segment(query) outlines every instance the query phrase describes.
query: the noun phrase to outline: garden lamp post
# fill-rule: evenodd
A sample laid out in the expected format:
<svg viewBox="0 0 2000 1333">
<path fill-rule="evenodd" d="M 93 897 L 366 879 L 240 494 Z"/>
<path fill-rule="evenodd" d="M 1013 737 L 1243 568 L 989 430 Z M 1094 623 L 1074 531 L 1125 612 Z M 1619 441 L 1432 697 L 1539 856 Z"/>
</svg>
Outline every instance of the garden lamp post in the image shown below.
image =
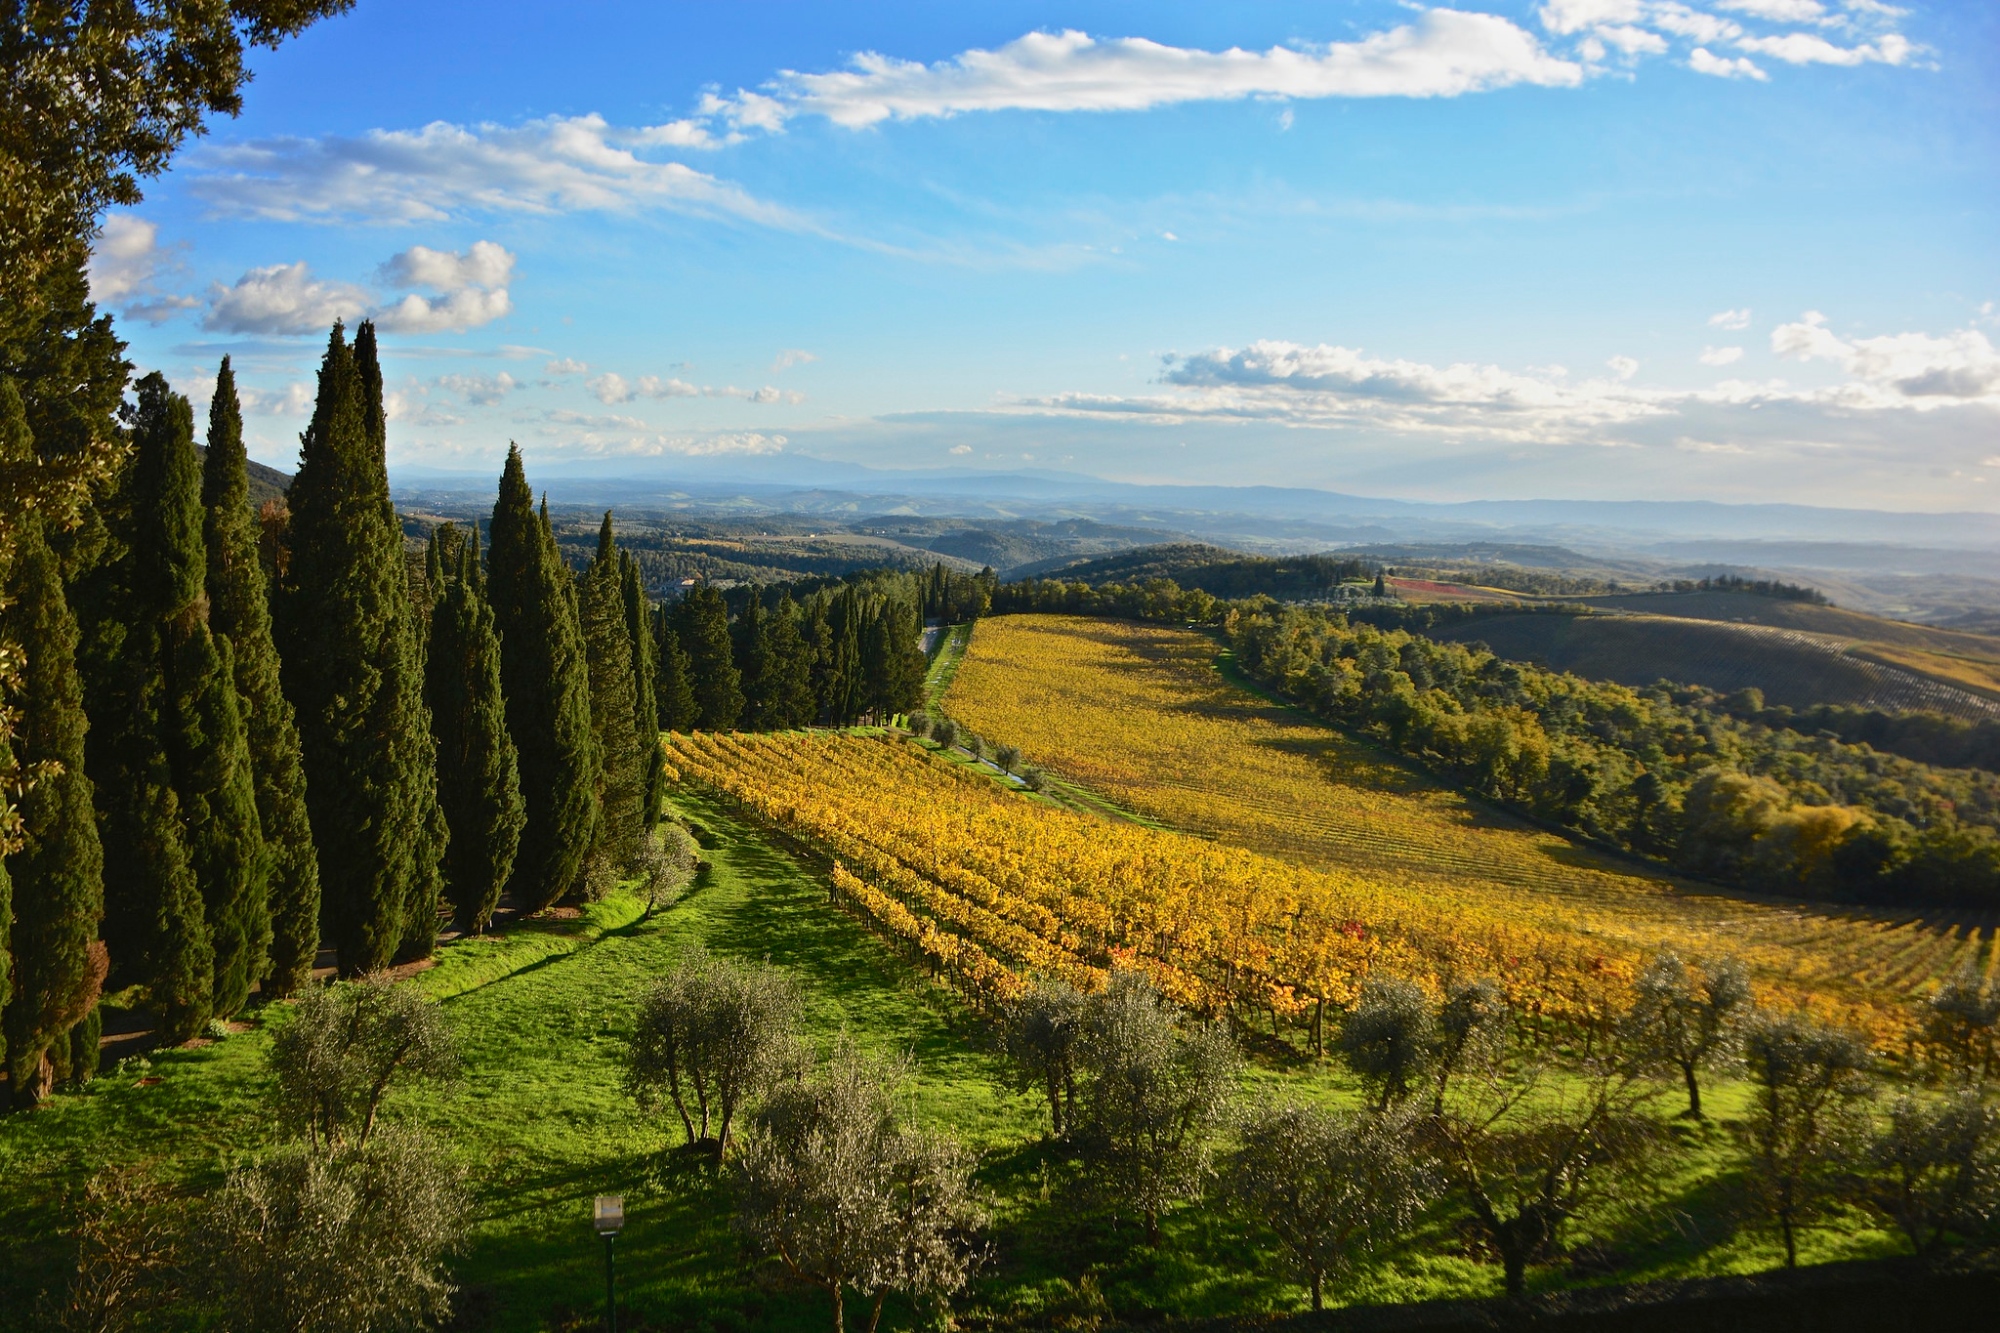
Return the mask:
<svg viewBox="0 0 2000 1333">
<path fill-rule="evenodd" d="M 594 1203 L 593 1220 L 595 1230 L 604 1239 L 605 1255 L 606 1308 L 605 1327 L 608 1333 L 617 1333 L 617 1321 L 615 1298 L 615 1275 L 613 1253 L 613 1243 L 623 1224 L 623 1198 L 615 1196 L 596 1196 Z"/>
</svg>

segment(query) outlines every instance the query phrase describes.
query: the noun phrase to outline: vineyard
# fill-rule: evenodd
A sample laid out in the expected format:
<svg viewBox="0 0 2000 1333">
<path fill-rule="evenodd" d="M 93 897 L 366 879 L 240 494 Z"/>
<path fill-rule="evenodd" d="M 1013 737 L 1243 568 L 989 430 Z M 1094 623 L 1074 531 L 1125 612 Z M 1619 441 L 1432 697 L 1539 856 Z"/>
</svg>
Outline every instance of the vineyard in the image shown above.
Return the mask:
<svg viewBox="0 0 2000 1333">
<path fill-rule="evenodd" d="M 753 735 L 704 733 L 670 738 L 672 761 L 680 776 L 726 794 L 765 822 L 819 848 L 833 859 L 832 889 L 980 1004 L 1005 1000 L 1038 974 L 1096 990 L 1110 967 L 1140 968 L 1177 1002 L 1318 1051 L 1330 1016 L 1350 1004 L 1371 971 L 1409 976 L 1434 989 L 1455 978 L 1491 976 L 1501 981 L 1534 1035 L 1571 1040 L 1600 1032 L 1626 1005 L 1642 951 L 1613 931 L 1597 929 L 1576 906 L 1524 921 L 1497 900 L 1429 892 L 1341 869 L 1310 867 L 1206 839 L 1087 816 L 1041 804 L 941 760 L 918 742 L 831 732 Z M 1807 992 L 1784 981 L 1776 957 L 1768 957 L 1765 989 L 1774 1001 L 1804 1004 L 1866 1028 L 1891 1045 L 1904 1025 L 1901 1007 L 1879 989 Z"/>
<path fill-rule="evenodd" d="M 1178 828 L 1308 868 L 1364 876 L 1398 901 L 1445 904 L 1628 957 L 1666 946 L 1692 956 L 1726 950 L 1742 957 L 1771 985 L 1788 984 L 1868 1010 L 1879 1024 L 1898 1024 L 1903 1004 L 1964 961 L 1994 967 L 1991 930 L 1900 915 L 1825 910 L 1691 889 L 1481 806 L 1443 787 L 1411 766 L 1230 685 L 1216 670 L 1213 641 L 1185 631 L 1076 618 L 1023 616 L 982 620 L 945 703 L 951 715 L 982 734 L 1019 745 L 1032 761 Z"/>
</svg>

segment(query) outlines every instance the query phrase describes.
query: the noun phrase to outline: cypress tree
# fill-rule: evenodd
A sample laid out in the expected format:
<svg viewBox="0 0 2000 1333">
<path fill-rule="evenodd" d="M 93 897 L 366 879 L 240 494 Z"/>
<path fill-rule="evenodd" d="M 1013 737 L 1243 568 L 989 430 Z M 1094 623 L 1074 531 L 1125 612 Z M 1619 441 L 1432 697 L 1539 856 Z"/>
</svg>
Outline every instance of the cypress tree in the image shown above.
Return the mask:
<svg viewBox="0 0 2000 1333">
<path fill-rule="evenodd" d="M 588 667 L 574 609 L 573 584 L 543 519 L 537 519 L 518 447 L 510 447 L 491 521 L 487 587 L 500 636 L 502 678 L 508 729 L 516 748 L 526 816 L 509 888 L 525 911 L 540 911 L 568 892 L 595 840 L 599 813 L 595 787 L 600 763 L 592 727 Z"/>
<path fill-rule="evenodd" d="M 319 942 L 320 882 L 306 799 L 303 763 L 294 711 L 282 688 L 280 663 L 272 635 L 268 587 L 260 559 L 258 524 L 248 504 L 247 460 L 242 437 L 242 418 L 229 357 L 222 362 L 211 409 L 202 487 L 210 629 L 229 644 L 268 867 L 269 970 L 264 989 L 279 996 L 292 994 L 309 979 Z"/>
<path fill-rule="evenodd" d="M 856 590 L 850 586 L 842 588 L 826 610 L 824 640 L 816 653 L 818 673 L 815 689 L 823 718 L 833 725 L 845 725 L 854 721 L 862 711 L 861 642 L 862 604 Z"/>
<path fill-rule="evenodd" d="M 764 696 L 760 723 L 767 729 L 784 729 L 804 726 L 813 721 L 817 710 L 811 679 L 811 651 L 800 631 L 798 607 L 787 591 L 777 608 L 764 617 L 761 631 Z"/>
<path fill-rule="evenodd" d="M 861 640 L 861 653 L 864 705 L 880 721 L 913 708 L 922 700 L 923 659 L 920 647 L 920 625 L 913 607 L 896 597 L 873 598 L 867 609 Z"/>
<path fill-rule="evenodd" d="M 666 765 L 664 749 L 659 740 L 659 706 L 655 691 L 659 667 L 657 649 L 651 629 L 651 609 L 646 597 L 637 560 L 628 552 L 620 551 L 621 584 L 628 637 L 633 651 L 635 726 L 644 758 L 642 817 L 649 838 L 661 817 L 666 785 Z"/>
<path fill-rule="evenodd" d="M 460 928 L 469 933 L 483 933 L 512 870 L 525 817 L 514 744 L 507 731 L 501 683 L 501 653 L 492 610 L 485 597 L 479 569 L 476 527 L 470 540 L 461 538 L 452 524 L 445 524 L 434 534 L 428 551 L 437 593 L 426 658 L 427 695 L 439 760 L 439 797 L 449 831 L 444 867 L 445 893 Z"/>
<path fill-rule="evenodd" d="M 598 551 L 584 577 L 581 595 L 582 624 L 590 684 L 592 727 L 600 757 L 598 848 L 614 864 L 625 867 L 635 863 L 648 825 L 644 813 L 646 759 L 638 723 L 632 646 L 627 623 L 622 563 L 615 539 L 611 514 L 607 510 L 600 529 Z"/>
<path fill-rule="evenodd" d="M 6 585 L 5 635 L 24 657 L 15 703 L 21 718 L 12 754 L 34 779 L 19 798 L 19 846 L 0 871 L 0 884 L 12 883 L 12 928 L 0 945 L 11 951 L 11 965 L 0 966 L 0 995 L 10 1084 L 16 1106 L 34 1105 L 72 1063 L 68 1034 L 94 1012 L 108 960 L 97 939 L 104 901 L 103 858 L 86 763 L 86 719 L 76 659 L 79 632 L 65 595 L 57 559 L 44 538 L 41 518 L 30 511 L 19 523 Z M 18 396 L 10 382 L 0 382 L 0 429 L 26 434 Z"/>
<path fill-rule="evenodd" d="M 135 467 L 135 586 L 147 599 L 133 609 L 162 624 L 166 689 L 161 732 L 190 860 L 201 895 L 213 959 L 213 1012 L 226 1016 L 238 1011 L 265 970 L 269 935 L 266 856 L 256 808 L 254 780 L 234 682 L 232 654 L 211 632 L 204 589 L 207 563 L 191 407 L 156 373 L 139 382 Z"/>
<path fill-rule="evenodd" d="M 677 630 L 690 664 L 690 678 L 696 702 L 695 726 L 707 730 L 729 730 L 735 728 L 746 705 L 733 652 L 725 600 L 719 590 L 703 585 L 690 589 L 677 609 Z"/>
<path fill-rule="evenodd" d="M 379 438 L 372 435 L 362 373 L 336 324 L 322 365 L 314 416 L 302 440 L 300 464 L 290 490 L 288 561 L 276 605 L 285 692 L 296 710 L 311 825 L 320 856 L 323 932 L 334 941 L 342 972 L 352 975 L 378 970 L 402 954 L 427 953 L 433 938 L 444 820 L 437 804 L 435 759 L 400 532 L 393 520 Z"/>
<path fill-rule="evenodd" d="M 767 715 L 767 663 L 765 657 L 767 643 L 764 628 L 765 616 L 762 604 L 762 589 L 752 585 L 748 602 L 731 627 L 733 657 L 738 669 L 739 685 L 744 701 L 738 724 L 745 730 L 764 730 L 770 727 Z"/>
<path fill-rule="evenodd" d="M 692 681 L 693 666 L 682 643 L 678 628 L 679 616 L 664 606 L 654 618 L 655 641 L 657 652 L 657 689 L 658 725 L 661 730 L 685 733 L 695 726 L 700 713 Z"/>
</svg>

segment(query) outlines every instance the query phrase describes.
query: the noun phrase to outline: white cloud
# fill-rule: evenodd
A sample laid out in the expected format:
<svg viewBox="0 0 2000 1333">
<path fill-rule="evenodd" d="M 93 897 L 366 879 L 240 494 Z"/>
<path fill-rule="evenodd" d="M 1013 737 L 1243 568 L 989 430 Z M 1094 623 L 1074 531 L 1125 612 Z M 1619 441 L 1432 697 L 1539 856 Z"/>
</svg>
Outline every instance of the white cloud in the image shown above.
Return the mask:
<svg viewBox="0 0 2000 1333">
<path fill-rule="evenodd" d="M 954 456 L 963 456 L 970 455 L 973 451 L 971 446 L 962 444 L 951 447 L 947 452 Z"/>
<path fill-rule="evenodd" d="M 1816 64 L 1853 66 L 1871 62 L 1898 65 L 1907 63 L 1915 51 L 1913 44 L 1898 34 L 1888 34 L 1876 42 L 1850 47 L 1841 47 L 1817 35 L 1794 32 L 1777 36 L 1741 38 L 1735 43 L 1740 49 L 1766 55 L 1793 65 Z"/>
<path fill-rule="evenodd" d="M 439 428 L 463 425 L 465 418 L 438 408 L 423 399 L 424 390 L 412 391 L 391 390 L 385 393 L 384 400 L 385 415 L 389 419 L 403 424 Z"/>
<path fill-rule="evenodd" d="M 543 415 L 551 425 L 540 433 L 561 438 L 587 457 L 658 457 L 670 455 L 697 457 L 727 455 L 768 455 L 781 453 L 788 441 L 783 435 L 754 432 L 725 432 L 673 435 L 657 432 L 646 422 L 630 416 L 588 414 L 556 409 Z"/>
<path fill-rule="evenodd" d="M 1726 366 L 1739 360 L 1745 351 L 1741 346 L 1726 346 L 1716 347 L 1710 346 L 1703 349 L 1698 358 L 1702 365 L 1714 367 Z"/>
<path fill-rule="evenodd" d="M 586 362 L 566 357 L 548 360 L 544 367 L 545 372 L 553 375 L 586 373 L 590 368 Z"/>
<path fill-rule="evenodd" d="M 460 394 L 471 404 L 483 406 L 501 402 L 508 393 L 523 387 L 523 383 L 504 371 L 496 375 L 470 374 L 453 374 L 438 377 L 435 382 L 438 387 Z"/>
<path fill-rule="evenodd" d="M 468 288 L 505 288 L 510 281 L 517 257 L 496 242 L 479 240 L 463 253 L 436 250 L 419 245 L 394 255 L 382 265 L 380 271 L 383 282 L 399 288 L 428 288 L 452 293 Z"/>
<path fill-rule="evenodd" d="M 284 137 L 202 148 L 192 157 L 193 189 L 219 214 L 283 221 L 435 222 L 471 213 L 555 214 L 584 211 L 629 212 L 649 207 L 791 227 L 800 225 L 788 211 L 755 199 L 738 187 L 677 162 L 648 160 L 633 150 L 658 147 L 656 129 L 621 130 L 592 115 L 538 119 L 516 126 L 433 123 L 415 131 L 374 130 L 360 136 Z"/>
<path fill-rule="evenodd" d="M 395 303 L 376 312 L 374 318 L 384 331 L 402 333 L 458 332 L 479 327 L 506 316 L 512 309 L 509 293 L 505 289 L 491 291 L 469 288 L 431 299 L 415 293 L 408 294 Z"/>
<path fill-rule="evenodd" d="M 1758 81 L 1768 81 L 1768 75 L 1755 63 L 1744 57 L 1718 57 L 1703 47 L 1697 46 L 1691 51 L 1688 62 L 1689 68 L 1697 73 L 1723 78 L 1746 78 Z"/>
<path fill-rule="evenodd" d="M 212 331 L 243 334 L 302 334 L 326 331 L 336 320 L 356 318 L 366 312 L 370 304 L 368 294 L 354 285 L 314 279 L 305 261 L 251 269 L 229 287 L 213 285 L 209 310 L 202 326 Z"/>
<path fill-rule="evenodd" d="M 280 390 L 265 390 L 239 385 L 238 389 L 239 401 L 244 412 L 253 415 L 296 418 L 306 415 L 314 405 L 314 387 L 306 381 L 290 381 Z"/>
<path fill-rule="evenodd" d="M 1628 381 L 1636 374 L 1640 366 L 1638 361 L 1628 356 L 1616 355 L 1607 360 L 1606 364 L 1620 381 Z"/>
<path fill-rule="evenodd" d="M 641 398 L 664 399 L 698 397 L 738 399 L 760 404 L 781 403 L 796 404 L 804 401 L 805 394 L 769 386 L 748 390 L 733 387 L 697 386 L 676 378 L 646 375 L 633 382 L 614 372 L 607 372 L 586 382 L 586 387 L 605 405 L 617 405 Z"/>
<path fill-rule="evenodd" d="M 819 359 L 817 355 L 801 349 L 786 349 L 780 351 L 773 361 L 770 368 L 771 373 L 777 374 L 794 367 L 815 362 Z"/>
<path fill-rule="evenodd" d="M 1772 352 L 1803 361 L 1826 360 L 1838 364 L 1846 373 L 1878 393 L 1908 400 L 1957 400 L 2000 399 L 2000 353 L 1978 329 L 1967 328 L 1940 337 L 1916 332 L 1847 340 L 1832 332 L 1821 312 L 1808 311 L 1797 322 L 1779 325 L 1771 334 Z"/>
<path fill-rule="evenodd" d="M 1717 0 L 1716 7 L 1726 11 L 1742 13 L 1761 19 L 1786 22 L 1814 22 L 1823 19 L 1826 13 L 1823 5 L 1816 0 Z"/>
<path fill-rule="evenodd" d="M 1095 38 L 1081 31 L 1033 32 L 993 50 L 973 49 L 930 65 L 869 52 L 856 56 L 850 69 L 823 73 L 784 72 L 762 92 L 708 99 L 703 112 L 743 129 L 775 130 L 796 116 L 818 116 L 847 128 L 984 111 L 1133 111 L 1179 103 L 1250 98 L 1446 97 L 1522 84 L 1571 87 L 1582 80 L 1581 66 L 1549 55 L 1534 37 L 1499 15 L 1429 8 L 1411 22 L 1352 42 L 1252 50 L 1211 51 L 1171 46 L 1137 37 Z"/>
<path fill-rule="evenodd" d="M 1710 316 L 1706 323 L 1711 327 L 1731 331 L 1739 331 L 1748 327 L 1751 321 L 1752 313 L 1749 308 L 1725 310 Z"/>
<path fill-rule="evenodd" d="M 149 284 L 159 261 L 156 225 L 129 214 L 116 213 L 108 215 L 91 248 L 91 256 L 86 269 L 92 301 L 102 305 L 116 305 L 136 295 Z"/>
</svg>

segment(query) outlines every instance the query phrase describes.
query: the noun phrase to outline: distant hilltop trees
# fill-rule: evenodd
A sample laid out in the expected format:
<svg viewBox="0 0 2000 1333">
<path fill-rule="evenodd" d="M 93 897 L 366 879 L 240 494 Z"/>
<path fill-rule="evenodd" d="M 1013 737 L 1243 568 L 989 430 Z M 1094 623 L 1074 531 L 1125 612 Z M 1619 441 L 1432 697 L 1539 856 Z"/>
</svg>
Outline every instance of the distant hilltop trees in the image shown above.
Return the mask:
<svg viewBox="0 0 2000 1333">
<path fill-rule="evenodd" d="M 1659 591 L 1678 593 L 1719 592 L 1740 593 L 1822 606 L 1830 605 L 1829 599 L 1816 588 L 1776 580 L 1748 579 L 1733 575 L 1717 575 L 1695 580 L 1674 580 L 1660 584 Z"/>
</svg>

